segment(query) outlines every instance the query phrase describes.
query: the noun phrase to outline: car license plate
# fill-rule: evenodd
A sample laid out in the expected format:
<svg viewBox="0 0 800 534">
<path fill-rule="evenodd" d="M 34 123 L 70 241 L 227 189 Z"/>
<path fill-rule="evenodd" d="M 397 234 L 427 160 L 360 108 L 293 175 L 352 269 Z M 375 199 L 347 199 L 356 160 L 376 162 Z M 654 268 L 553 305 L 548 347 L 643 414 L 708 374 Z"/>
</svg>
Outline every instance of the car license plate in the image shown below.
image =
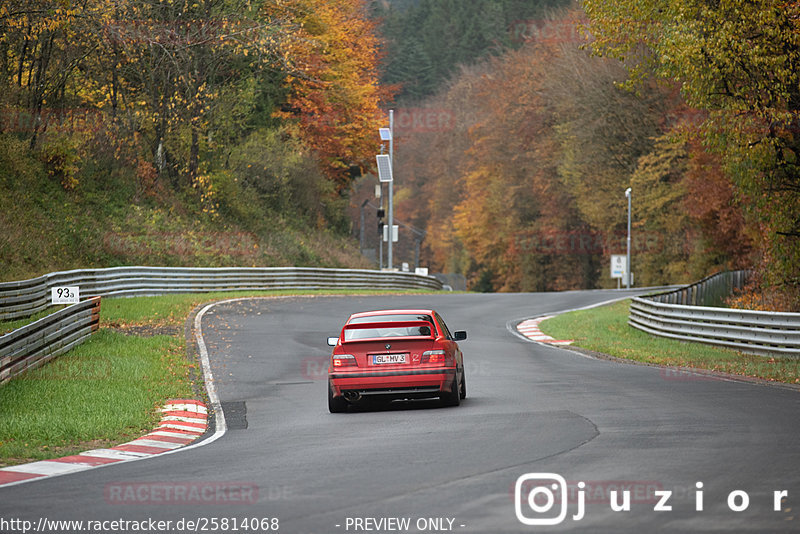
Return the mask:
<svg viewBox="0 0 800 534">
<path fill-rule="evenodd" d="M 379 355 L 372 355 L 372 362 L 374 365 L 393 364 L 403 364 L 407 362 L 407 354 L 383 354 Z"/>
</svg>

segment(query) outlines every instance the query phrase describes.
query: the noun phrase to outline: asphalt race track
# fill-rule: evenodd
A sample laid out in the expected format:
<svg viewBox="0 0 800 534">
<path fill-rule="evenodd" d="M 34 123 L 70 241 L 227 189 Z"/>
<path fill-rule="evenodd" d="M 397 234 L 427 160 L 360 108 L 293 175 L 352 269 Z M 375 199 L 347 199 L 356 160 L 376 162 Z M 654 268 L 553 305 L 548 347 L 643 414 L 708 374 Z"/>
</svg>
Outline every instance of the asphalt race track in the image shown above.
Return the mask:
<svg viewBox="0 0 800 534">
<path fill-rule="evenodd" d="M 800 532 L 800 391 L 783 388 L 676 373 L 657 368 L 592 359 L 570 351 L 525 341 L 509 332 L 508 325 L 524 318 L 592 304 L 627 294 L 616 290 L 539 294 L 453 294 L 380 297 L 317 297 L 250 300 L 216 305 L 203 318 L 203 328 L 217 387 L 231 428 L 216 442 L 178 453 L 0 489 L 0 517 L 30 520 L 157 520 L 183 523 L 181 531 L 235 531 L 232 520 L 278 518 L 278 532 L 297 534 L 353 532 L 454 532 L 491 534 L 509 532 Z M 327 413 L 325 367 L 330 350 L 325 338 L 337 334 L 350 312 L 384 308 L 430 306 L 440 311 L 451 330 L 467 329 L 469 337 L 461 345 L 466 361 L 468 397 L 458 408 L 440 408 L 429 400 L 337 415 Z M 564 478 L 568 497 L 562 500 L 550 480 L 526 480 L 515 498 L 518 476 L 547 472 Z M 630 511 L 612 511 L 609 500 L 611 490 L 630 491 Z M 662 511 L 655 492 L 671 492 Z M 123 525 L 107 523 L 107 532 L 125 532 Z M 558 525 L 524 524 L 517 518 L 516 503 L 527 522 Z M 201 522 L 198 529 L 186 527 L 188 520 Z"/>
</svg>

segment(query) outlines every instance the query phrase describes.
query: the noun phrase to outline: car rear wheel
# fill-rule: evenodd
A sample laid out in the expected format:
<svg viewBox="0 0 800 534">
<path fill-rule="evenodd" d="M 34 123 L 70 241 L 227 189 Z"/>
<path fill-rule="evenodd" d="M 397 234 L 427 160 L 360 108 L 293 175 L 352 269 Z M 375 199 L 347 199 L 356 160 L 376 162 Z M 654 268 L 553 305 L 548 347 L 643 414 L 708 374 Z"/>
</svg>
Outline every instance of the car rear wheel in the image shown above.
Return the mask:
<svg viewBox="0 0 800 534">
<path fill-rule="evenodd" d="M 328 388 L 328 405 L 330 413 L 342 413 L 346 411 L 348 403 L 342 396 L 337 397 L 333 395 L 333 390 L 331 385 L 329 381 Z"/>
<path fill-rule="evenodd" d="M 453 382 L 451 385 L 450 392 L 444 393 L 441 397 L 441 401 L 443 406 L 459 406 L 461 397 L 460 394 L 460 389 L 458 381 L 458 374 L 457 371 L 454 375 Z"/>
<path fill-rule="evenodd" d="M 462 372 L 462 376 L 460 392 L 460 399 L 465 399 L 467 395 L 466 382 L 466 377 L 465 372 Z"/>
</svg>

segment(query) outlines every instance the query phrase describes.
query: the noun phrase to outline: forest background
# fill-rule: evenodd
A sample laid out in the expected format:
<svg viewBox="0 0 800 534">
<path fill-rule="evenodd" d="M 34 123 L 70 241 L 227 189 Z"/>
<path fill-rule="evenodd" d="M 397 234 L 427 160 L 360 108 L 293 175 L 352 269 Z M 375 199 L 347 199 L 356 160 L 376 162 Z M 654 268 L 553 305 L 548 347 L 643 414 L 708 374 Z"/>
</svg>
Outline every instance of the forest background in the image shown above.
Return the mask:
<svg viewBox="0 0 800 534">
<path fill-rule="evenodd" d="M 615 286 L 609 267 L 610 254 L 625 254 L 628 186 L 632 189 L 632 268 L 637 286 L 690 282 L 725 269 L 753 269 L 753 283 L 735 304 L 755 308 L 800 310 L 800 175 L 797 156 L 800 145 L 800 9 L 797 2 L 776 1 L 703 3 L 690 0 L 588 0 L 584 2 L 548 2 L 420 0 L 416 2 L 381 4 L 388 49 L 384 81 L 401 85 L 396 100 L 406 116 L 397 154 L 398 217 L 427 232 L 421 254 L 438 271 L 464 273 L 472 289 L 486 291 L 540 291 Z"/>
<path fill-rule="evenodd" d="M 64 268 L 144 263 L 166 265 L 282 265 L 375 266 L 358 253 L 359 207 L 373 196 L 377 128 L 387 126 L 386 110 L 397 110 L 395 217 L 423 232 L 419 261 L 433 271 L 464 274 L 471 289 L 482 291 L 541 291 L 613 286 L 607 263 L 611 254 L 624 253 L 628 187 L 633 188 L 633 268 L 637 285 L 690 282 L 722 269 L 753 268 L 755 280 L 738 305 L 800 310 L 800 175 L 797 168 L 800 41 L 799 3 L 771 0 L 745 5 L 725 1 L 712 5 L 686 0 L 589 0 L 579 3 L 551 0 L 284 0 L 3 0 L 0 4 L 0 250 L 4 281 Z M 394 262 L 415 262 L 414 236 L 403 229 Z M 376 217 L 372 209 L 364 227 L 369 246 L 376 248 Z"/>
</svg>

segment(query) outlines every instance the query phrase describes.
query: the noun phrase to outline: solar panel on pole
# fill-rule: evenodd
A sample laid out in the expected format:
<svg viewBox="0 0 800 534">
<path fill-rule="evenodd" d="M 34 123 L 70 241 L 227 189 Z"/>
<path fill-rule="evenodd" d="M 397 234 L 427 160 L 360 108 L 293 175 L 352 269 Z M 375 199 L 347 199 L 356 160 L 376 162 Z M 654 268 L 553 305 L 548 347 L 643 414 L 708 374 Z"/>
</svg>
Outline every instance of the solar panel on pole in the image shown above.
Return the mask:
<svg viewBox="0 0 800 534">
<path fill-rule="evenodd" d="M 393 182 L 391 163 L 390 155 L 376 155 L 377 165 L 378 169 L 378 173 L 380 182 Z"/>
</svg>

